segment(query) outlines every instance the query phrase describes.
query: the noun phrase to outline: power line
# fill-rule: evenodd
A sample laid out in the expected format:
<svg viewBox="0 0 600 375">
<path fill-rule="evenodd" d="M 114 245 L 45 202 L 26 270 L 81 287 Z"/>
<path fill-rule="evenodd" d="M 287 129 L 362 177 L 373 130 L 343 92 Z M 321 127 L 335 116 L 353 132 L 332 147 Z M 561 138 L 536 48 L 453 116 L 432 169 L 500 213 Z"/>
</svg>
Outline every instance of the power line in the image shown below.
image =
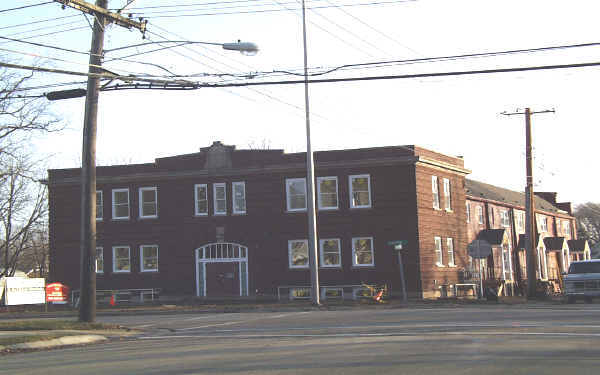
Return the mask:
<svg viewBox="0 0 600 375">
<path fill-rule="evenodd" d="M 214 16 L 215 15 L 235 15 L 246 14 L 265 13 L 280 12 L 284 9 L 267 9 L 265 10 L 255 10 L 232 12 L 198 13 L 200 14 L 189 14 L 169 15 L 147 16 L 143 13 L 145 18 L 147 19 L 183 17 Z M 324 9 L 336 7 L 352 7 L 363 6 L 386 5 L 397 4 L 409 2 L 414 2 L 419 0 L 393 0 L 389 1 L 382 1 L 365 3 L 351 4 L 345 4 L 333 6 L 331 5 L 307 7 L 306 9 Z M 293 10 L 300 10 L 299 8 Z"/>
<path fill-rule="evenodd" d="M 395 79 L 404 79 L 434 77 L 459 76 L 486 74 L 532 71 L 555 70 L 560 69 L 579 68 L 600 66 L 600 62 L 592 62 L 588 63 L 581 63 L 557 65 L 533 66 L 526 67 L 504 68 L 481 70 L 455 71 L 446 72 L 424 73 L 396 75 L 338 78 L 308 80 L 310 84 L 319 83 L 330 83 L 360 81 L 390 80 Z M 272 85 L 285 85 L 304 84 L 304 80 L 289 80 L 285 81 L 272 81 L 254 82 L 234 83 L 218 84 L 196 83 L 190 85 L 190 89 L 233 87 L 263 86 Z M 106 91 L 113 89 L 144 89 L 143 85 L 134 85 L 128 84 L 126 85 L 120 85 L 114 88 L 107 87 Z"/>
<path fill-rule="evenodd" d="M 78 51 L 65 48 L 61 47 L 54 46 L 38 43 L 25 41 L 23 40 L 15 39 L 7 37 L 0 36 L 0 39 L 3 39 L 15 42 L 17 42 L 47 48 L 59 50 L 67 52 L 75 53 L 79 54 L 88 55 L 90 54 L 87 52 Z"/>
<path fill-rule="evenodd" d="M 71 15 L 67 16 L 64 16 L 52 18 L 41 20 L 24 23 L 20 24 L 1 27 L 0 26 L 0 30 L 24 26 L 30 26 L 34 24 L 49 22 L 69 18 L 77 17 L 80 15 Z"/>
<path fill-rule="evenodd" d="M 13 8 L 8 9 L 4 9 L 0 10 L 0 13 L 17 10 L 33 7 L 35 7 L 48 4 L 53 3 L 53 1 L 49 1 L 47 2 L 29 5 Z"/>
</svg>

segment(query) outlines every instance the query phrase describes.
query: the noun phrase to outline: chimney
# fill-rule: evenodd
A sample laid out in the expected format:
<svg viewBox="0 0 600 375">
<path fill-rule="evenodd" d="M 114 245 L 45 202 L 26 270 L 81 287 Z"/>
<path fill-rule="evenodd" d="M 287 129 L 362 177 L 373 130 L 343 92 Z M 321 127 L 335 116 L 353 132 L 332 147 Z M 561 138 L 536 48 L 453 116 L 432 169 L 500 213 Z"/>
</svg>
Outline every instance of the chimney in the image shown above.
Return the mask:
<svg viewBox="0 0 600 375">
<path fill-rule="evenodd" d="M 556 205 L 557 204 L 556 200 L 557 194 L 556 192 L 534 192 L 535 195 L 545 200 L 554 205 Z"/>
<path fill-rule="evenodd" d="M 570 202 L 564 202 L 560 203 L 556 203 L 556 205 L 559 209 L 568 212 L 572 217 L 572 203 Z"/>
</svg>

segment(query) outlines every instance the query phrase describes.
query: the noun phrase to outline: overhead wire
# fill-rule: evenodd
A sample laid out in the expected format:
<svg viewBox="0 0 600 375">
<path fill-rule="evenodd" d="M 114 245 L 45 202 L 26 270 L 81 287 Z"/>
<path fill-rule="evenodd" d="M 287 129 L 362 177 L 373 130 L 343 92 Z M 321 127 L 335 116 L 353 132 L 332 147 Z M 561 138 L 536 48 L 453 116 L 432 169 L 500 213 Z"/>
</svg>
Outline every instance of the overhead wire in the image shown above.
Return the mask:
<svg viewBox="0 0 600 375">
<path fill-rule="evenodd" d="M 0 9 L 0 13 L 3 13 L 11 11 L 19 10 L 27 8 L 35 7 L 48 4 L 53 3 L 53 1 L 49 1 L 47 2 L 29 5 L 22 6 L 8 9 Z"/>
<path fill-rule="evenodd" d="M 281 9 L 268 9 L 264 10 L 253 10 L 233 12 L 217 12 L 209 13 L 187 14 L 149 16 L 143 13 L 137 13 L 147 19 L 165 18 L 198 17 L 203 16 L 226 15 L 256 14 L 261 13 L 271 13 L 284 11 Z M 409 2 L 414 2 L 419 0 L 391 0 L 389 1 L 377 1 L 365 3 L 351 4 L 345 4 L 333 6 L 331 5 L 309 7 L 305 9 L 324 9 L 343 6 L 344 7 L 370 6 L 379 5 L 386 5 L 399 4 Z"/>
<path fill-rule="evenodd" d="M 364 21 L 351 13 L 345 9 L 337 6 L 337 4 L 329 0 L 324 0 L 328 3 L 333 5 L 340 11 L 366 27 L 387 39 L 395 43 L 401 47 L 408 50 L 417 55 L 423 56 L 421 53 L 405 45 L 389 35 L 381 31 L 370 24 Z"/>
<path fill-rule="evenodd" d="M 0 27 L 0 30 L 11 28 L 26 26 L 30 26 L 34 24 L 49 22 L 69 18 L 77 17 L 80 15 L 71 15 L 67 16 L 55 17 L 46 19 L 19 24 Z"/>
</svg>

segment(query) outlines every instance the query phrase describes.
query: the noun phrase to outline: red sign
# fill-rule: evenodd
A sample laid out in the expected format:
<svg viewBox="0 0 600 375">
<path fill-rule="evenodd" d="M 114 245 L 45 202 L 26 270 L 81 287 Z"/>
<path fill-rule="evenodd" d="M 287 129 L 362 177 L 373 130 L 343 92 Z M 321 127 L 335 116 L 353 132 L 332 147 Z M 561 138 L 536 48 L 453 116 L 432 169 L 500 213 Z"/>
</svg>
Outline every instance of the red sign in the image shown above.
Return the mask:
<svg viewBox="0 0 600 375">
<path fill-rule="evenodd" d="M 53 283 L 46 285 L 46 301 L 49 302 L 61 303 L 65 303 L 69 300 L 69 296 L 70 288 L 62 283 Z"/>
</svg>

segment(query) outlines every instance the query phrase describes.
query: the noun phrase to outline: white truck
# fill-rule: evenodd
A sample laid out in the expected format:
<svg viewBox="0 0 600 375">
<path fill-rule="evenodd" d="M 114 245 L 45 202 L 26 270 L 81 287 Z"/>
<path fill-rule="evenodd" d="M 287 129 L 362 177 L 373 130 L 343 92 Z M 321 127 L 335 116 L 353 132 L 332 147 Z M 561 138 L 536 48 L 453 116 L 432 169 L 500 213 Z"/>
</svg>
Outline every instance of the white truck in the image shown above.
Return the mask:
<svg viewBox="0 0 600 375">
<path fill-rule="evenodd" d="M 571 262 L 568 272 L 564 277 L 564 295 L 566 298 L 568 303 L 575 303 L 577 299 L 582 299 L 586 302 L 592 302 L 593 297 L 600 297 L 600 259 L 593 259 L 595 260 L 577 261 Z"/>
</svg>

